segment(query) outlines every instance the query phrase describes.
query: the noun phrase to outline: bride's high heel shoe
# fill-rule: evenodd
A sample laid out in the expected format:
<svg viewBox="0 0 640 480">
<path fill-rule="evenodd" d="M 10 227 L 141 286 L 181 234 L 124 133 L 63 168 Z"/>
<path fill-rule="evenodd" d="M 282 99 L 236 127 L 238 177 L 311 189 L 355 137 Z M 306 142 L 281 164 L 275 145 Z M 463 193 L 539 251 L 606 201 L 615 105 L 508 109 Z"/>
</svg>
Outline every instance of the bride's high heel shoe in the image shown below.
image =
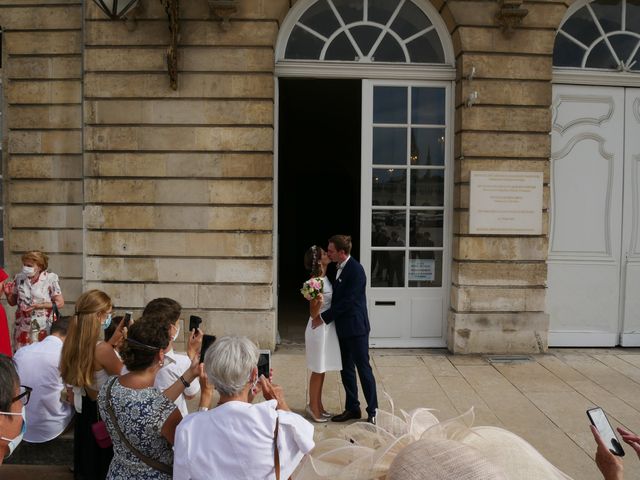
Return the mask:
<svg viewBox="0 0 640 480">
<path fill-rule="evenodd" d="M 334 416 L 335 415 L 326 411 L 323 411 L 321 414 L 322 417 L 326 418 L 330 418 Z"/>
<path fill-rule="evenodd" d="M 319 423 L 324 423 L 328 422 L 328 418 L 323 416 L 319 417 L 321 418 L 315 417 L 315 416 L 309 405 L 306 405 L 306 409 L 305 410 L 307 414 L 314 422 Z"/>
</svg>

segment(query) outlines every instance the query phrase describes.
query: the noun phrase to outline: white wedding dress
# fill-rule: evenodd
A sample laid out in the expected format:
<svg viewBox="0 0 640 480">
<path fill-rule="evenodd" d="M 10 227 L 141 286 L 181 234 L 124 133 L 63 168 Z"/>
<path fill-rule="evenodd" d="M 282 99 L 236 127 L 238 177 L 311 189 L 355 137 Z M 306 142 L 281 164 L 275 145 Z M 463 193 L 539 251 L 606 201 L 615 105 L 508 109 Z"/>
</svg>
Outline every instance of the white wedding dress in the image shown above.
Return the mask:
<svg viewBox="0 0 640 480">
<path fill-rule="evenodd" d="M 338 371 L 342 369 L 340 349 L 336 330 L 335 323 L 323 324 L 313 330 L 311 326 L 312 321 L 310 317 L 305 332 L 305 345 L 307 366 L 312 372 L 321 373 L 328 371 Z M 333 291 L 331 283 L 327 277 L 321 277 L 323 281 L 323 300 L 321 309 L 321 313 L 329 309 L 331 305 L 331 300 Z"/>
</svg>

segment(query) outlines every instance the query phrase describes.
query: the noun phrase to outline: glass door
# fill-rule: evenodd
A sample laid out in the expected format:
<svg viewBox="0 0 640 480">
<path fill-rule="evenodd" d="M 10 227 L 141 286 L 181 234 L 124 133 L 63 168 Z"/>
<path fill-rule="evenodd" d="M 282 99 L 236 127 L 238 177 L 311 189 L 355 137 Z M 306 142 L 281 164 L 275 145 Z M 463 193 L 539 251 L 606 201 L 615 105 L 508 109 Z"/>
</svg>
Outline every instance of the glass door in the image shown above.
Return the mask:
<svg viewBox="0 0 640 480">
<path fill-rule="evenodd" d="M 362 238 L 362 260 L 369 279 L 368 293 L 372 346 L 396 347 L 444 346 L 445 314 L 448 307 L 448 271 L 450 263 L 450 215 L 449 160 L 451 155 L 450 128 L 450 84 L 443 82 L 402 82 L 364 81 L 363 87 Z"/>
</svg>

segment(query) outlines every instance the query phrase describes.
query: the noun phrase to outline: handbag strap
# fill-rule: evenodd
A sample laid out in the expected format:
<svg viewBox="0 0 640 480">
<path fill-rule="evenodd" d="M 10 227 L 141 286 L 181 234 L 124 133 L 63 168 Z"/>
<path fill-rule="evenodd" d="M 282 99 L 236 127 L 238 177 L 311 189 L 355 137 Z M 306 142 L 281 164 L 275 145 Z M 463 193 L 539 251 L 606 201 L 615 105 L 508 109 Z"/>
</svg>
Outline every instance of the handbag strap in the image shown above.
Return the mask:
<svg viewBox="0 0 640 480">
<path fill-rule="evenodd" d="M 279 417 L 277 417 L 276 420 L 274 435 L 274 454 L 275 474 L 276 480 L 280 480 L 280 466 L 279 451 L 277 442 L 279 426 Z"/>
<path fill-rule="evenodd" d="M 173 470 L 172 466 L 167 465 L 145 455 L 133 446 L 124 435 L 119 426 L 111 402 L 111 390 L 113 385 L 117 379 L 117 376 L 111 379 L 106 392 L 106 401 L 107 411 L 110 417 L 112 423 L 121 441 L 126 445 L 129 450 L 148 466 L 161 472 L 171 475 L 173 474 Z"/>
</svg>

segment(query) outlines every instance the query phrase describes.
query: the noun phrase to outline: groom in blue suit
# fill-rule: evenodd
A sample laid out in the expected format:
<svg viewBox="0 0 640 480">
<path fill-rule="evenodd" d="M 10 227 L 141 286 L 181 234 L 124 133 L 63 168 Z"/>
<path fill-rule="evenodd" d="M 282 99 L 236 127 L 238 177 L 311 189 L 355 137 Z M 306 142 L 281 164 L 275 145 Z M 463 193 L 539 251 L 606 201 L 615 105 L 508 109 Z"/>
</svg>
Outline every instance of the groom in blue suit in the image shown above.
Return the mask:
<svg viewBox="0 0 640 480">
<path fill-rule="evenodd" d="M 367 310 L 366 293 L 366 276 L 362 265 L 350 256 L 352 244 L 350 236 L 334 235 L 329 240 L 327 252 L 329 257 L 336 265 L 337 269 L 333 286 L 333 294 L 331 308 L 321 314 L 315 314 L 312 323 L 312 328 L 334 321 L 341 351 L 342 365 L 341 376 L 346 395 L 345 412 L 333 417 L 331 421 L 340 422 L 361 418 L 361 414 L 356 377 L 357 369 L 367 406 L 368 421 L 374 424 L 377 406 L 376 382 L 369 360 L 369 337 L 370 327 Z"/>
</svg>

